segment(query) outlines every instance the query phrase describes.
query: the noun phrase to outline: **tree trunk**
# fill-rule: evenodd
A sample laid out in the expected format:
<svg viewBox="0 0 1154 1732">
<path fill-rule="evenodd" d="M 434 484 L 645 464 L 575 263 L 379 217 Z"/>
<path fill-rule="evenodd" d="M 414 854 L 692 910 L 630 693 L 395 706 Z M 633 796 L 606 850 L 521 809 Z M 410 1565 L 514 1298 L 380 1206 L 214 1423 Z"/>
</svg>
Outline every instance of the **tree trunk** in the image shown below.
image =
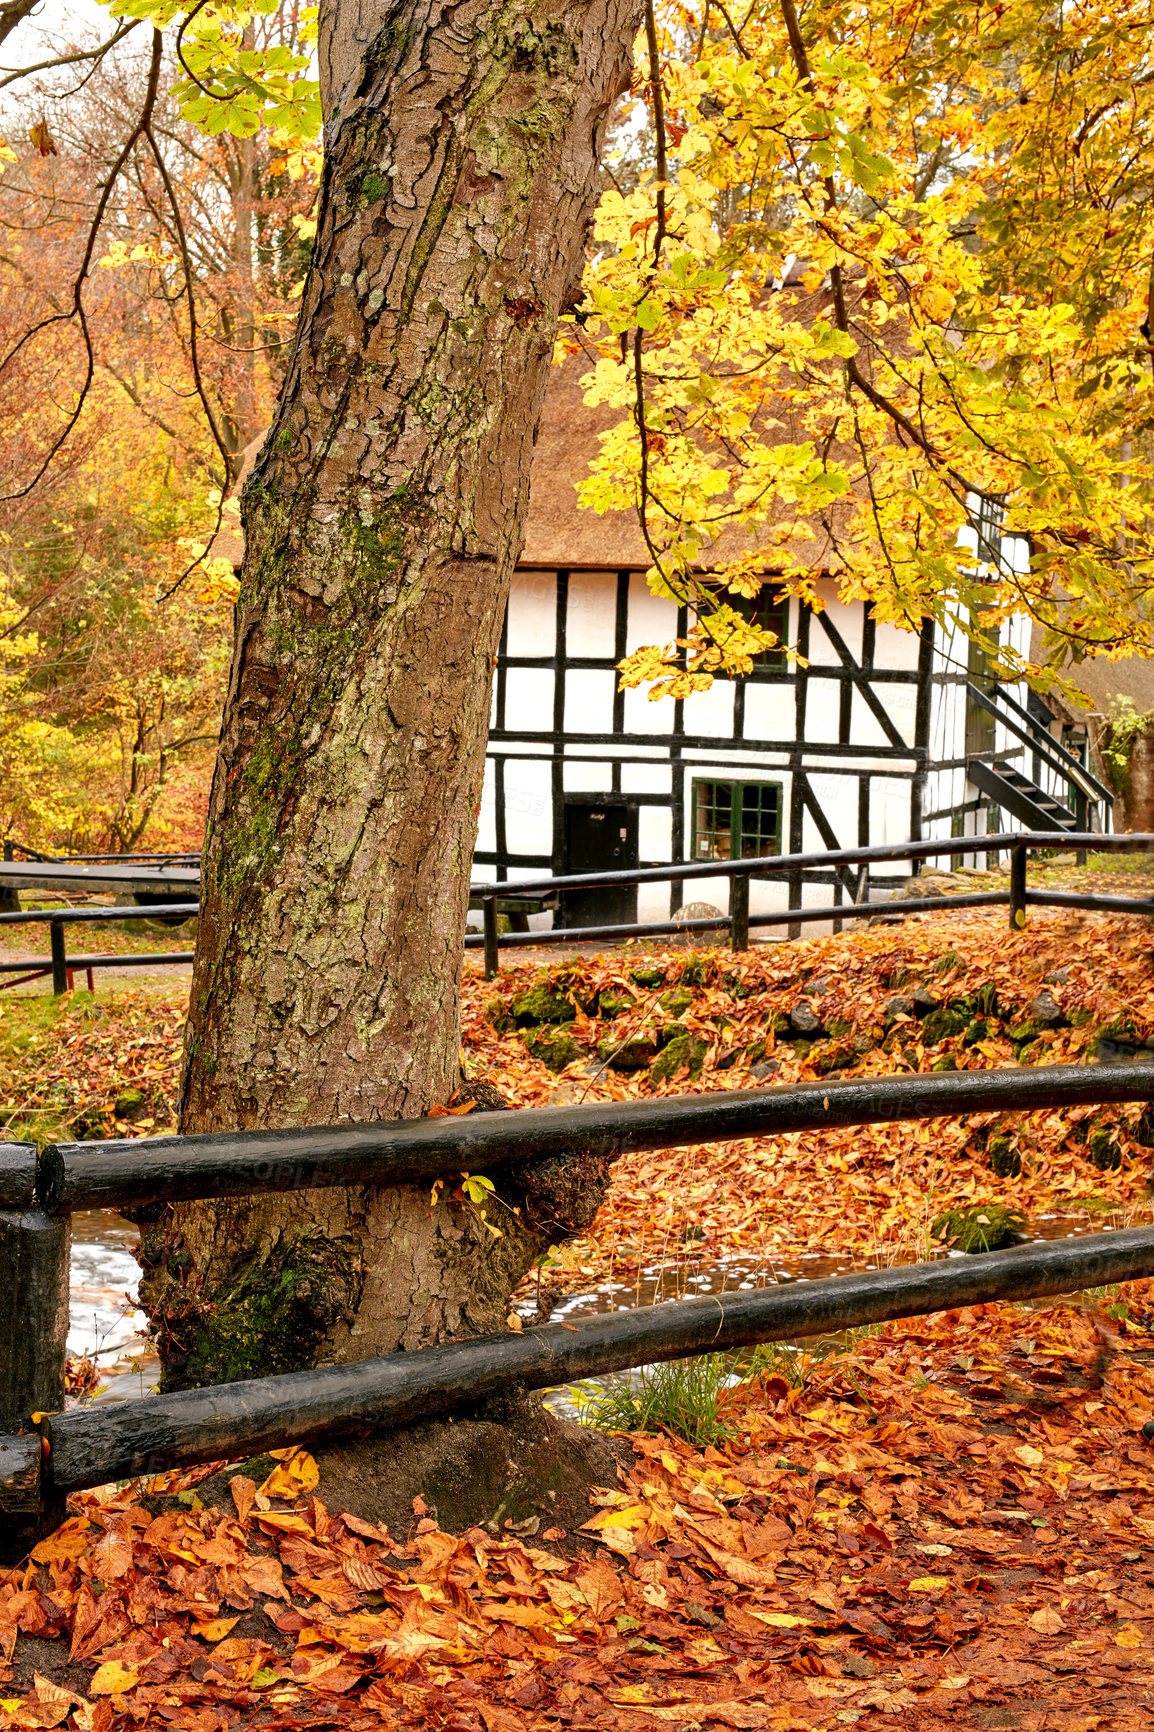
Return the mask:
<svg viewBox="0 0 1154 1732">
<path fill-rule="evenodd" d="M 327 124 L 320 223 L 294 351 L 272 430 L 244 492 L 246 544 L 234 655 L 206 836 L 202 908 L 187 1035 L 182 1122 L 187 1131 L 419 1116 L 458 1083 L 460 964 L 494 660 L 511 571 L 521 543 L 530 462 L 558 317 L 578 291 L 606 115 L 626 81 L 642 0 L 413 0 L 371 8 L 332 0 L 321 16 L 320 58 Z M 316 1192 L 173 1208 L 144 1235 L 144 1300 L 158 1326 L 168 1387 L 356 1358 L 500 1326 L 509 1292 L 543 1246 L 591 1219 L 605 1173 L 578 1158 L 508 1180 L 485 1206 L 412 1190 Z"/>
</svg>

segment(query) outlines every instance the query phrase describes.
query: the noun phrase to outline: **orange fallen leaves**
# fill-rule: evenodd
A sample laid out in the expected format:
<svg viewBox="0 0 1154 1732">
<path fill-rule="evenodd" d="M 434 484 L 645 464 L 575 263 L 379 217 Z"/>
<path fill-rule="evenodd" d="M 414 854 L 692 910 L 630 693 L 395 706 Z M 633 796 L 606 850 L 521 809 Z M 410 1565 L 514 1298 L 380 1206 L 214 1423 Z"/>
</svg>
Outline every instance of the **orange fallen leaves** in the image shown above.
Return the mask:
<svg viewBox="0 0 1154 1732">
<path fill-rule="evenodd" d="M 260 1510 L 252 1481 L 235 1474 L 222 1509 L 199 1501 L 205 1470 L 75 1498 L 69 1519 L 24 1566 L 0 1576 L 0 1649 L 20 1687 L 0 1685 L 0 1728 L 54 1726 L 89 1732 L 155 1727 L 187 1732 L 341 1727 L 349 1732 L 556 1732 L 556 1728 L 776 1728 L 821 1732 L 877 1716 L 915 1716 L 914 1725 L 977 1732 L 1028 1706 L 1060 1726 L 1140 1727 L 1154 1658 L 1154 1450 L 1139 1434 L 1154 1405 L 1154 1317 L 1150 1283 L 1133 1284 L 1117 1317 L 1070 1307 L 985 1307 L 892 1325 L 843 1356 L 810 1364 L 808 1382 L 781 1395 L 769 1379 L 733 1396 L 734 1437 L 724 1450 L 697 1451 L 670 1437 L 638 1436 L 624 1481 L 597 1492 L 575 1554 L 474 1528 L 458 1536 L 440 1531 L 425 1499 L 407 1537 L 325 1507 L 312 1490 Z M 1045 1347 L 1061 1383 L 1032 1386 L 1021 1372 Z M 44 1639 L 77 1657 L 73 1672 L 53 1680 Z M 21 1659 L 27 1637 L 39 1638 L 34 1677 Z M 298 1452 L 282 1452 L 300 1481 L 312 1475 Z M 153 1514 L 160 1493 L 186 1500 Z"/>
</svg>

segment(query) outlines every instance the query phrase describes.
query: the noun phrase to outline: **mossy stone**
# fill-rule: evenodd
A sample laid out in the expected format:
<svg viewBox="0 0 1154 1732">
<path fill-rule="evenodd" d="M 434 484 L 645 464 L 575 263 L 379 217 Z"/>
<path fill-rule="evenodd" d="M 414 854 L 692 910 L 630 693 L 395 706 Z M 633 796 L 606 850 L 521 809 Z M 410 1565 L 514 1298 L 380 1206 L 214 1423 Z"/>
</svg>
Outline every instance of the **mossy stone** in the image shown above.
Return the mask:
<svg viewBox="0 0 1154 1732">
<path fill-rule="evenodd" d="M 1005 1133 L 995 1133 L 990 1139 L 987 1145 L 988 1164 L 991 1171 L 1002 1177 L 1019 1177 L 1022 1171 L 1022 1158 L 1011 1137 Z"/>
<path fill-rule="evenodd" d="M 561 1071 L 581 1056 L 584 1050 L 580 1045 L 564 1028 L 555 1025 L 526 1030 L 523 1036 L 525 1046 L 529 1053 L 555 1072 Z"/>
<path fill-rule="evenodd" d="M 631 971 L 630 978 L 637 985 L 643 988 L 650 989 L 662 985 L 665 978 L 664 969 L 653 967 L 642 967 Z"/>
<path fill-rule="evenodd" d="M 827 1046 L 816 1046 L 811 1053 L 810 1062 L 818 1075 L 823 1076 L 851 1067 L 857 1060 L 858 1056 L 851 1045 L 839 1044 L 831 1044 Z"/>
<path fill-rule="evenodd" d="M 624 1072 L 637 1071 L 648 1068 L 656 1057 L 656 1044 L 651 1035 L 636 1034 L 621 1042 L 610 1035 L 602 1038 L 597 1044 L 597 1053 L 600 1059 L 612 1069 Z"/>
<path fill-rule="evenodd" d="M 1100 1170 L 1116 1170 L 1122 1166 L 1122 1151 L 1117 1139 L 1117 1132 L 1112 1128 L 1100 1126 L 1092 1130 L 1087 1140 L 1086 1146 L 1088 1158 Z"/>
<path fill-rule="evenodd" d="M 695 1080 L 700 1076 L 708 1049 L 708 1043 L 686 1030 L 682 1030 L 665 1045 L 650 1067 L 650 1078 L 653 1083 L 658 1084 L 671 1081 L 683 1067 L 687 1066 L 690 1078 Z"/>
<path fill-rule="evenodd" d="M 520 1028 L 572 1022 L 576 1016 L 575 1006 L 552 982 L 542 982 L 513 998 L 510 1008 L 516 1026 Z"/>
<path fill-rule="evenodd" d="M 993 1202 L 944 1212 L 932 1222 L 931 1233 L 953 1248 L 968 1254 L 980 1254 L 1010 1245 L 1024 1237 L 1025 1217 L 1020 1211 Z"/>
<path fill-rule="evenodd" d="M 659 1002 L 663 1010 L 672 1018 L 679 1018 L 693 1005 L 693 993 L 687 989 L 679 986 L 661 994 Z"/>
<path fill-rule="evenodd" d="M 988 1024 L 984 1018 L 976 1016 L 966 1027 L 963 1033 L 963 1046 L 968 1048 L 987 1038 L 989 1034 Z"/>
<path fill-rule="evenodd" d="M 940 1055 L 934 1059 L 931 1065 L 931 1070 L 935 1072 L 951 1072 L 957 1070 L 957 1058 L 953 1052 Z"/>
<path fill-rule="evenodd" d="M 845 1019 L 832 1019 L 826 1022 L 826 1031 L 830 1039 L 839 1040 L 853 1033 L 853 1023 Z"/>
<path fill-rule="evenodd" d="M 921 1024 L 921 1033 L 924 1044 L 933 1045 L 964 1032 L 970 1020 L 967 1011 L 963 1008 L 947 1004 L 931 1011 L 925 1016 Z"/>
</svg>

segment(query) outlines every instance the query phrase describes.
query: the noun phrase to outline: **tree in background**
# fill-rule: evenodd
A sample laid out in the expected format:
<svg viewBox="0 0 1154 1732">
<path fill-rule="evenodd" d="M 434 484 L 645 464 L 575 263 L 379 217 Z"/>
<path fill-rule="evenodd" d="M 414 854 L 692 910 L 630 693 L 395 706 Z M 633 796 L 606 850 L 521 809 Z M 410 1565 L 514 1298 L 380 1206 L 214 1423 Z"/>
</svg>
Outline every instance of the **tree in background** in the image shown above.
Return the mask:
<svg viewBox="0 0 1154 1732">
<path fill-rule="evenodd" d="M 649 66 L 637 78 L 655 140 L 652 169 L 602 199 L 594 258 L 570 345 L 589 354 L 591 398 L 626 410 L 582 495 L 595 509 L 637 507 L 653 559 L 652 587 L 689 604 L 697 621 L 685 642 L 640 650 L 625 663 L 626 684 L 650 684 L 652 697 L 706 687 L 717 669 L 742 672 L 770 635 L 748 626 L 724 597 L 754 595 L 764 583 L 812 602 L 814 567 L 835 571 L 844 598 L 867 600 L 876 617 L 915 630 L 927 617 L 977 636 L 1005 674 L 1048 685 L 1065 655 L 1150 653 L 1151 219 L 1153 89 L 1144 62 L 1150 6 L 1048 8 L 1029 0 L 969 14 L 931 0 L 880 7 L 756 0 L 737 17 L 721 3 L 667 10 L 668 31 L 649 30 Z M 1024 610 L 1046 626 L 1051 665 L 1026 665 L 996 638 L 1006 617 Z M 1007 562 L 994 538 L 976 549 L 972 525 L 979 511 L 1031 547 L 1028 572 Z"/>
<path fill-rule="evenodd" d="M 65 55 L 86 53 L 84 84 L 57 68 L 22 93 L 0 193 L 0 491 L 7 495 L 0 572 L 0 829 L 34 845 L 58 847 L 200 846 L 227 662 L 233 579 L 219 564 L 190 570 L 219 523 L 219 500 L 237 474 L 242 449 L 267 422 L 281 377 L 307 258 L 319 155 L 304 142 L 263 123 L 250 137 L 206 133 L 179 110 L 178 67 L 159 68 L 148 130 L 164 147 L 158 157 L 142 134 L 127 153 L 151 70 L 131 38 L 101 55 L 98 45 L 63 44 Z M 245 28 L 270 54 L 297 39 L 299 16 L 283 5 Z"/>
</svg>

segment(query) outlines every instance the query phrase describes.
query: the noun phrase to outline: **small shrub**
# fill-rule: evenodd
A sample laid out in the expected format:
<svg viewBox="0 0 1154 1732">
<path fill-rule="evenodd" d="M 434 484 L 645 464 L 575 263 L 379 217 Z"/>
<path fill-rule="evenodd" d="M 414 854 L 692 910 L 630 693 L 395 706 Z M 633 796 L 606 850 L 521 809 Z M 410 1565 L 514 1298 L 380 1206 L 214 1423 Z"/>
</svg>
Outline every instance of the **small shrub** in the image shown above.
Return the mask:
<svg viewBox="0 0 1154 1732">
<path fill-rule="evenodd" d="M 633 1378 L 612 1378 L 601 1390 L 580 1396 L 581 1419 L 603 1430 L 656 1433 L 666 1431 L 700 1449 L 725 1443 L 733 1434 L 733 1429 L 723 1416 L 722 1407 L 735 1376 L 730 1355 L 712 1354 L 642 1368 Z"/>
</svg>

